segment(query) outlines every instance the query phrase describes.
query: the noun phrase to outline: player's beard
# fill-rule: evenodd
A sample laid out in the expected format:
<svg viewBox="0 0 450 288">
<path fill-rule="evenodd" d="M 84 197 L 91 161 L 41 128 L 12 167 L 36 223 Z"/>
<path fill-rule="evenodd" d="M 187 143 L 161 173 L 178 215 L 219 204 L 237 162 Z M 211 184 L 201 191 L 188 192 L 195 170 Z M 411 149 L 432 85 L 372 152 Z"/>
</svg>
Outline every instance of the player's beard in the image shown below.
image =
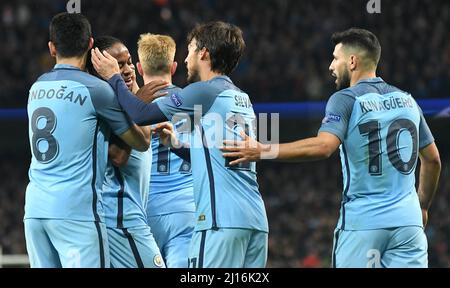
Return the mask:
<svg viewBox="0 0 450 288">
<path fill-rule="evenodd" d="M 188 75 L 187 80 L 188 84 L 189 84 L 201 81 L 199 70 L 197 67 L 193 67 Z"/>
<path fill-rule="evenodd" d="M 337 90 L 345 89 L 346 88 L 350 87 L 350 83 L 351 79 L 350 78 L 350 74 L 348 70 L 349 69 L 344 69 L 344 70 L 340 78 L 339 77 L 336 85 Z"/>
</svg>

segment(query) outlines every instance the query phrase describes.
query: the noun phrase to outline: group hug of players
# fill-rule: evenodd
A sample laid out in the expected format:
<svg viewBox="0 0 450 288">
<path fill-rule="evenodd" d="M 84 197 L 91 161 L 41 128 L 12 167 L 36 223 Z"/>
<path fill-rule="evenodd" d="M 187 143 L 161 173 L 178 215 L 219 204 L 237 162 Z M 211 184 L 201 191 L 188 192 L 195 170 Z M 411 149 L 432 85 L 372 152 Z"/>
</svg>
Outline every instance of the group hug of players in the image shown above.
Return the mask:
<svg viewBox="0 0 450 288">
<path fill-rule="evenodd" d="M 233 84 L 229 76 L 237 65 L 245 47 L 242 31 L 235 25 L 218 21 L 196 26 L 187 36 L 188 54 L 185 60 L 189 85 L 182 89 L 172 84 L 172 75 L 176 72 L 175 41 L 169 35 L 142 34 L 137 44 L 139 61 L 135 65 L 126 46 L 118 39 L 111 36 L 92 37 L 91 25 L 83 15 L 64 13 L 55 16 L 50 25 L 49 51 L 56 59 L 55 67 L 37 79 L 30 89 L 28 104 L 30 146 L 32 154 L 25 206 L 25 235 L 31 267 L 188 267 L 192 268 L 215 267 L 261 268 L 266 266 L 268 249 L 268 223 L 264 203 L 258 189 L 255 161 L 266 157 L 282 160 L 307 161 L 327 158 L 340 146 L 344 178 L 343 202 L 333 247 L 333 267 L 367 267 L 366 263 L 387 267 L 423 267 L 427 265 L 426 238 L 423 232 L 424 220 L 436 189 L 440 168 L 439 156 L 430 131 L 419 108 L 410 95 L 386 83 L 374 73 L 380 56 L 376 38 L 371 32 L 361 29 L 350 29 L 334 36 L 335 49 L 330 69 L 340 91 L 330 96 L 319 136 L 285 144 L 264 145 L 256 141 L 256 117 L 248 95 Z M 420 153 L 425 176 L 417 195 L 414 185 L 414 171 Z M 394 109 L 370 109 L 360 103 L 382 103 L 386 97 L 399 105 Z M 381 253 L 378 262 L 367 256 L 370 249 Z M 139 89 L 136 80 L 136 69 L 145 85 Z M 387 243 L 394 234 L 405 243 Z"/>
</svg>

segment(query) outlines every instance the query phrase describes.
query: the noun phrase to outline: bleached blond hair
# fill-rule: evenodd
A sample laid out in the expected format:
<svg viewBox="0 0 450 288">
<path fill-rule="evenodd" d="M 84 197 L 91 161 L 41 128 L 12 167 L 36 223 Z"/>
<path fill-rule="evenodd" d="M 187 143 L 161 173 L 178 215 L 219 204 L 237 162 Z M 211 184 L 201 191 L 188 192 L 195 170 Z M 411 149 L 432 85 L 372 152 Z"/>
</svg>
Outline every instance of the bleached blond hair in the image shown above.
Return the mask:
<svg viewBox="0 0 450 288">
<path fill-rule="evenodd" d="M 147 33 L 145 34 L 141 34 L 137 44 L 138 46 L 138 54 L 139 60 L 142 66 L 144 73 L 148 75 L 159 75 L 169 73 L 171 72 L 172 62 L 173 64 L 176 50 L 176 46 L 175 42 L 172 37 L 165 35 L 153 34 Z"/>
</svg>

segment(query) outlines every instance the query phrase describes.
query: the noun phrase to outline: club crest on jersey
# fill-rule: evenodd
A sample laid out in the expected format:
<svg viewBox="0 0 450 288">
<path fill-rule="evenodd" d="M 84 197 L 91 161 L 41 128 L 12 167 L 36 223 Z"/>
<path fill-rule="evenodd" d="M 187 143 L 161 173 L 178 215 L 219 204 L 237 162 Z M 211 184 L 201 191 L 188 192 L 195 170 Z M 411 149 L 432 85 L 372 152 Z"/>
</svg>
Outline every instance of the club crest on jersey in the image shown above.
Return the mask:
<svg viewBox="0 0 450 288">
<path fill-rule="evenodd" d="M 177 108 L 178 107 L 182 105 L 182 102 L 180 98 L 177 94 L 172 94 L 170 97 L 170 98 Z"/>
<path fill-rule="evenodd" d="M 155 266 L 159 267 L 163 267 L 163 262 L 161 257 L 158 253 L 158 255 L 155 255 L 153 259 L 153 261 L 155 265 Z"/>
<path fill-rule="evenodd" d="M 341 116 L 333 114 L 329 113 L 331 114 L 328 114 L 323 118 L 322 123 L 326 123 L 335 122 L 340 122 L 341 118 Z"/>
</svg>

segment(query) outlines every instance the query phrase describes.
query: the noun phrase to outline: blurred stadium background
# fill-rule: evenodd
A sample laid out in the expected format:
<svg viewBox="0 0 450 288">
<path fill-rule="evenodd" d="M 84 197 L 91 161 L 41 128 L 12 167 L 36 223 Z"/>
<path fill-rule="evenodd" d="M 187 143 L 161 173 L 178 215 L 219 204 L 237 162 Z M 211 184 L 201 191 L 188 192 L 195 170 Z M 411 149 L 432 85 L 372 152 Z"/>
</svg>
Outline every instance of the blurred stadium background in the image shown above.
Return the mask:
<svg viewBox="0 0 450 288">
<path fill-rule="evenodd" d="M 94 36 L 112 35 L 124 40 L 136 60 L 136 41 L 140 33 L 148 32 L 170 34 L 178 43 L 177 60 L 181 64 L 173 82 L 181 86 L 185 85 L 186 72 L 183 62 L 187 52 L 185 38 L 188 31 L 198 22 L 213 20 L 226 20 L 243 28 L 247 45 L 246 53 L 232 77 L 236 84 L 249 94 L 258 111 L 280 112 L 280 141 L 286 141 L 314 135 L 319 127 L 325 101 L 334 91 L 334 82 L 328 71 L 332 50 L 329 39 L 333 32 L 355 26 L 366 28 L 378 35 L 382 46 L 382 56 L 378 74 L 387 81 L 411 93 L 421 103 L 442 154 L 443 166 L 440 187 L 430 213 L 430 221 L 426 231 L 429 242 L 429 267 L 450 267 L 450 218 L 449 119 L 435 116 L 450 104 L 450 71 L 450 2 L 446 0 L 381 1 L 381 14 L 369 14 L 366 10 L 367 0 L 306 1 L 290 0 L 223 0 L 132 0 L 124 1 L 102 0 L 81 0 L 81 12 L 91 20 Z M 67 0 L 2 0 L 0 6 L 0 120 L 2 131 L 0 138 L 0 255 L 0 264 L 7 267 L 12 255 L 22 255 L 26 253 L 22 221 L 25 189 L 28 181 L 27 173 L 30 157 L 25 107 L 29 87 L 40 74 L 50 69 L 54 63 L 47 50 L 49 22 L 53 15 L 66 10 Z M 330 160 L 308 164 L 286 164 L 262 163 L 258 165 L 259 184 L 267 207 L 271 232 L 269 238 L 269 267 L 329 267 L 333 232 L 338 216 L 342 188 L 340 167 L 338 156 L 334 155 Z M 282 105 L 275 102 L 297 102 Z"/>
</svg>

